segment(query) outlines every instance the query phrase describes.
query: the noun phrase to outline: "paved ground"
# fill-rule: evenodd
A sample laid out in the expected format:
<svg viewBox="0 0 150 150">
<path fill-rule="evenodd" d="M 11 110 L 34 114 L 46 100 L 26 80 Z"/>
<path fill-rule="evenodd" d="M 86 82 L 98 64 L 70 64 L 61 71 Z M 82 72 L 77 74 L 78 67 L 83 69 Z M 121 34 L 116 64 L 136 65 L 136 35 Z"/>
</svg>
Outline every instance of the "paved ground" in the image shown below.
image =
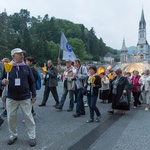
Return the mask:
<svg viewBox="0 0 150 150">
<path fill-rule="evenodd" d="M 27 135 L 25 123 L 22 123 L 23 118 L 22 114 L 20 110 L 18 112 L 18 129 L 19 137 L 14 145 L 8 146 L 6 143 L 9 137 L 6 117 L 5 122 L 0 128 L 0 150 L 17 150 L 27 150 L 31 149 L 36 150 L 94 150 L 150 150 L 150 112 L 144 110 L 144 106 L 136 109 L 131 108 L 131 109 L 125 116 L 121 116 L 118 111 L 113 115 L 108 115 L 106 111 L 110 108 L 110 104 L 101 104 L 99 100 L 97 104 L 102 113 L 102 117 L 100 123 L 86 123 L 86 120 L 89 119 L 89 111 L 87 106 L 86 111 L 86 115 L 79 118 L 73 118 L 72 114 L 76 111 L 71 112 L 67 112 L 69 104 L 67 99 L 62 112 L 57 110 L 52 106 L 55 102 L 51 95 L 47 103 L 46 107 L 38 107 L 42 100 L 43 92 L 43 86 L 42 89 L 38 92 L 37 101 L 34 106 L 36 113 L 35 120 L 37 128 L 37 143 L 36 147 L 30 148 L 28 144 L 29 139 Z M 62 94 L 62 82 L 59 82 L 58 91 L 60 98 Z M 1 109 L 0 113 L 2 113 L 3 109 Z M 0 102 L 1 107 L 3 102 Z"/>
</svg>

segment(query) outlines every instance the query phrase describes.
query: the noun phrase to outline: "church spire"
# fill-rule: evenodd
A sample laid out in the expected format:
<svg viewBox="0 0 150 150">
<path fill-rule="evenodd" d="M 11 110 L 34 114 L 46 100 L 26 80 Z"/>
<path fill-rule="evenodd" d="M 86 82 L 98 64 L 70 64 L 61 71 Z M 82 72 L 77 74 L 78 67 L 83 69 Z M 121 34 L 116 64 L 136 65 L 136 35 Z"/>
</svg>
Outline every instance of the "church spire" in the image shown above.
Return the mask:
<svg viewBox="0 0 150 150">
<path fill-rule="evenodd" d="M 141 19 L 139 23 L 139 29 L 146 29 L 146 23 L 144 15 L 144 12 L 142 8 Z"/>
<path fill-rule="evenodd" d="M 125 43 L 125 39 L 123 38 L 122 48 L 121 51 L 127 51 Z"/>
<path fill-rule="evenodd" d="M 125 44 L 125 39 L 123 37 L 122 50 L 121 48 L 120 58 L 120 62 L 125 62 L 123 63 L 128 62 L 128 52 L 127 54 L 128 51 Z"/>
<path fill-rule="evenodd" d="M 150 58 L 149 44 L 148 43 L 146 37 L 146 23 L 144 15 L 144 12 L 142 8 L 141 18 L 139 22 L 139 26 L 138 37 L 137 49 L 137 53 L 139 56 L 143 56 L 144 60 L 150 60 L 149 58 Z"/>
</svg>

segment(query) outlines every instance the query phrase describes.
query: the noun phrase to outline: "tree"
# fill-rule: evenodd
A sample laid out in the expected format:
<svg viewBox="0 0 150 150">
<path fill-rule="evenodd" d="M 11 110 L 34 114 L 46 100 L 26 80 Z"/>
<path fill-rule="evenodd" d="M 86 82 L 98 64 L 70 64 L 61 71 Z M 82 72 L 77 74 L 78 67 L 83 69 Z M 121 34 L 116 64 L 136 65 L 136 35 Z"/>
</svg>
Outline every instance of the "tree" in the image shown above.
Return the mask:
<svg viewBox="0 0 150 150">
<path fill-rule="evenodd" d="M 85 49 L 85 46 L 82 40 L 77 38 L 69 38 L 68 40 L 77 58 L 81 58 L 79 59 L 84 60 L 84 58 L 87 58 L 87 53 Z"/>
<path fill-rule="evenodd" d="M 102 38 L 98 39 L 95 34 L 94 27 L 89 30 L 82 24 L 76 24 L 70 21 L 62 19 L 58 19 L 54 17 L 49 18 L 47 13 L 42 20 L 42 16 L 34 17 L 30 17 L 30 12 L 25 9 L 21 9 L 19 13 L 15 13 L 8 16 L 6 12 L 0 13 L 0 56 L 1 58 L 10 56 L 10 52 L 13 48 L 18 47 L 22 48 L 22 49 L 26 50 L 26 56 L 30 55 L 34 57 L 39 65 L 43 66 L 43 65 L 48 59 L 52 59 L 55 62 L 57 62 L 59 47 L 61 32 L 63 31 L 67 37 L 68 41 L 77 57 L 81 59 L 82 61 L 87 60 L 91 60 L 93 56 L 93 60 L 99 60 L 99 58 L 104 56 L 108 52 L 115 54 L 117 54 L 117 51 L 109 47 L 103 42 Z M 61 51 L 61 55 L 62 53 L 64 51 Z"/>
</svg>

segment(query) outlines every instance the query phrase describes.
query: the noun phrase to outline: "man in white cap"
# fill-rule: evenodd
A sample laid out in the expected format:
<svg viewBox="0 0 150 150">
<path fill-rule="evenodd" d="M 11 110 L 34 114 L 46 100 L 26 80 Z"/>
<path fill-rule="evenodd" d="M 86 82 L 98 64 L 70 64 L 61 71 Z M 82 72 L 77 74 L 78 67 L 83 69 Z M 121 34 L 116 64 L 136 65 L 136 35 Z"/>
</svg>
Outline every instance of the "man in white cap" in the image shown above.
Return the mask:
<svg viewBox="0 0 150 150">
<path fill-rule="evenodd" d="M 63 93 L 61 99 L 61 100 L 58 106 L 54 107 L 57 109 L 62 110 L 64 103 L 66 99 L 66 97 L 69 91 L 69 101 L 70 99 L 69 109 L 66 111 L 70 112 L 68 111 L 73 111 L 74 105 L 73 90 L 74 86 L 73 81 L 74 77 L 74 73 L 73 71 L 74 67 L 72 65 L 72 61 L 68 59 L 67 61 L 66 59 L 66 68 L 63 75 Z"/>
<path fill-rule="evenodd" d="M 36 145 L 36 137 L 35 124 L 31 111 L 32 105 L 36 100 L 36 86 L 34 78 L 31 70 L 24 62 L 24 53 L 26 52 L 19 48 L 16 48 L 11 51 L 11 55 L 13 59 L 11 62 L 14 65 L 9 73 L 9 77 L 7 81 L 7 75 L 5 71 L 4 72 L 0 82 L 3 85 L 7 85 L 8 87 L 6 94 L 7 92 L 7 101 L 6 105 L 7 109 L 7 115 L 8 125 L 10 133 L 11 133 L 10 138 L 7 143 L 8 145 L 12 145 L 17 139 L 18 138 L 17 127 L 17 111 L 19 107 L 21 108 L 25 118 L 25 122 L 28 130 L 27 132 L 30 139 L 29 145 L 32 147 Z"/>
</svg>

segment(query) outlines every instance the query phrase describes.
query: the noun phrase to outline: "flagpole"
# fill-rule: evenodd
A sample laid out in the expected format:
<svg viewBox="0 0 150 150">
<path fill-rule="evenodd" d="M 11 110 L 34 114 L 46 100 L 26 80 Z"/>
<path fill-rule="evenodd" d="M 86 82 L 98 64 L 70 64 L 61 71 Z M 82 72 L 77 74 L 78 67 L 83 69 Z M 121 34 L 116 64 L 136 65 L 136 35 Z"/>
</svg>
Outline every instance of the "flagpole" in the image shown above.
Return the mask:
<svg viewBox="0 0 150 150">
<path fill-rule="evenodd" d="M 58 58 L 60 58 L 60 49 L 59 47 Z"/>
</svg>

